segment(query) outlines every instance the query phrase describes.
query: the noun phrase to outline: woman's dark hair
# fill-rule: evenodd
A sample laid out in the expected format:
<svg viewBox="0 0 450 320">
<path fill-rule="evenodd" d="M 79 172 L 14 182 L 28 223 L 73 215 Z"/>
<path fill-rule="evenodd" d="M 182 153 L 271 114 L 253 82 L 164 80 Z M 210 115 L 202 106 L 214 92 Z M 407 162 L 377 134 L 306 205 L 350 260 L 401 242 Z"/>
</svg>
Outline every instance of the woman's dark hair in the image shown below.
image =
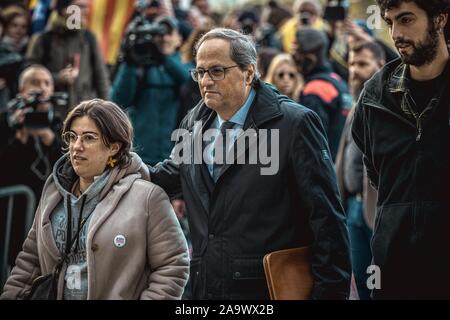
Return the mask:
<svg viewBox="0 0 450 320">
<path fill-rule="evenodd" d="M 131 160 L 131 156 L 130 152 L 133 151 L 132 140 L 133 142 L 133 128 L 129 119 L 125 112 L 122 109 L 112 102 L 99 99 L 94 99 L 92 100 L 82 102 L 69 113 L 64 122 L 62 133 L 63 134 L 71 130 L 72 123 L 76 118 L 80 118 L 86 116 L 93 121 L 99 130 L 100 131 L 103 143 L 108 147 L 114 143 L 120 143 L 121 145 L 120 149 L 114 158 L 118 161 L 118 166 L 122 168 L 129 164 Z"/>
</svg>

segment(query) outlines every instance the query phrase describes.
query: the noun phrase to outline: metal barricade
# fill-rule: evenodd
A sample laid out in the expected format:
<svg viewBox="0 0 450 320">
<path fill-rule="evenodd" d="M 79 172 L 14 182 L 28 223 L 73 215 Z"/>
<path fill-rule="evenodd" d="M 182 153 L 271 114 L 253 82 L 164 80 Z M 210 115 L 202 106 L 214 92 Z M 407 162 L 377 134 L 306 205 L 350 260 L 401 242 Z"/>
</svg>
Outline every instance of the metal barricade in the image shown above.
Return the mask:
<svg viewBox="0 0 450 320">
<path fill-rule="evenodd" d="M 27 202 L 26 207 L 24 233 L 26 237 L 33 223 L 34 213 L 36 202 L 35 196 L 32 190 L 28 186 L 22 185 L 16 185 L 14 186 L 0 188 L 0 198 L 8 198 L 5 219 L 5 231 L 3 236 L 1 234 L 3 230 L 0 230 L 0 235 L 4 238 L 3 247 L 1 251 L 0 280 L 0 289 L 3 287 L 9 274 L 9 267 L 8 263 L 9 257 L 9 252 L 11 237 L 12 223 L 14 207 L 14 198 L 17 196 L 25 196 Z M 0 212 L 1 216 L 5 214 L 5 212 Z"/>
</svg>

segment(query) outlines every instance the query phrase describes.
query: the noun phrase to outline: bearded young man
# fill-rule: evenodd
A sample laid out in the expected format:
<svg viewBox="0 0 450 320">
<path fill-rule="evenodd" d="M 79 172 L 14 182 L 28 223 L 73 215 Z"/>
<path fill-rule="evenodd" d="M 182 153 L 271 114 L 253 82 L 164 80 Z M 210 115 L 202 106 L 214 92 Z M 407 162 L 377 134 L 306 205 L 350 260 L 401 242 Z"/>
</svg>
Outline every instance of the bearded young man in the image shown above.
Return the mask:
<svg viewBox="0 0 450 320">
<path fill-rule="evenodd" d="M 450 257 L 443 249 L 450 241 L 450 183 L 449 112 L 450 108 L 449 81 L 450 74 L 449 53 L 444 32 L 448 19 L 448 0 L 377 0 L 383 17 L 389 27 L 389 31 L 401 57 L 387 65 L 366 84 L 357 105 L 352 131 L 355 142 L 361 150 L 370 180 L 378 191 L 377 214 L 372 242 L 373 263 L 379 267 L 381 284 L 371 293 L 374 299 L 411 299 L 450 298 Z"/>
</svg>

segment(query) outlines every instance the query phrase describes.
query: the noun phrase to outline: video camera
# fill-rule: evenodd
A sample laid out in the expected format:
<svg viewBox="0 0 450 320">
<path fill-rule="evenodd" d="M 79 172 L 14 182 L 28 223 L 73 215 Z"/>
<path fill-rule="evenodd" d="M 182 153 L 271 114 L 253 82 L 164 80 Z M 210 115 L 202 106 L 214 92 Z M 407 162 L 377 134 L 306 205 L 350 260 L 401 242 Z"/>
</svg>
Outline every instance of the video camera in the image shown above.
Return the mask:
<svg viewBox="0 0 450 320">
<path fill-rule="evenodd" d="M 125 59 L 129 62 L 140 66 L 144 66 L 161 64 L 163 60 L 163 55 L 158 48 L 156 41 L 169 32 L 169 30 L 166 25 L 159 23 L 152 23 L 140 16 L 138 16 L 130 23 L 130 27 L 125 39 L 123 50 L 125 54 Z"/>
<path fill-rule="evenodd" d="M 324 19 L 328 21 L 334 22 L 335 21 L 343 21 L 346 19 L 349 7 L 349 5 L 348 0 L 329 0 L 324 12 Z"/>
<path fill-rule="evenodd" d="M 8 113 L 11 114 L 18 110 L 23 109 L 32 108 L 32 111 L 26 112 L 24 124 L 16 123 L 10 123 L 11 127 L 18 129 L 22 127 L 37 129 L 50 127 L 53 122 L 54 116 L 54 107 L 66 107 L 68 103 L 68 94 L 63 92 L 55 92 L 50 98 L 46 99 L 41 98 L 43 92 L 35 91 L 31 93 L 29 98 L 18 97 L 10 101 L 7 105 Z M 50 103 L 49 111 L 45 112 L 37 111 L 37 106 L 43 103 Z"/>
</svg>

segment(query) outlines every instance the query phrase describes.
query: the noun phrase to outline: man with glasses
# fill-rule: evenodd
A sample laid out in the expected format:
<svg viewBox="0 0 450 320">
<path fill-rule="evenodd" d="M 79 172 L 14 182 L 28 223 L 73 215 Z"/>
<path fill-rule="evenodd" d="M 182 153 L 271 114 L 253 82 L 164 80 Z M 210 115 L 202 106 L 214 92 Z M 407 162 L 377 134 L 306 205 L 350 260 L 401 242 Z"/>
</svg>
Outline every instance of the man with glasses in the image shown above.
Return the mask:
<svg viewBox="0 0 450 320">
<path fill-rule="evenodd" d="M 192 78 L 199 83 L 202 100 L 184 119 L 181 125 L 185 133 L 179 137 L 182 142 L 193 142 L 192 150 L 183 149 L 183 161 L 176 156 L 180 141 L 175 147 L 170 158 L 150 169 L 152 182 L 161 185 L 172 198 L 183 197 L 186 204 L 193 248 L 191 264 L 189 298 L 198 299 L 265 299 L 269 297 L 263 269 L 263 256 L 271 251 L 310 245 L 314 286 L 311 297 L 315 299 L 346 299 L 349 293 L 351 270 L 348 237 L 343 211 L 339 198 L 334 170 L 324 132 L 319 118 L 314 112 L 280 95 L 270 86 L 260 80 L 256 68 L 256 49 L 250 38 L 233 30 L 217 28 L 205 34 L 196 45 L 196 69 L 191 71 Z M 265 165 L 261 158 L 255 163 L 249 160 L 255 155 L 255 144 L 259 148 L 264 144 L 270 148 L 269 153 L 278 159 L 277 171 L 264 174 Z M 188 161 L 196 154 L 203 155 L 201 163 Z M 204 139 L 211 129 L 218 133 L 215 139 Z M 268 144 L 267 137 L 279 135 L 276 144 Z M 237 146 L 238 151 L 231 157 L 221 157 L 225 151 L 227 156 Z M 258 141 L 252 144 L 252 132 Z M 245 148 L 238 148 L 245 141 Z"/>
</svg>

